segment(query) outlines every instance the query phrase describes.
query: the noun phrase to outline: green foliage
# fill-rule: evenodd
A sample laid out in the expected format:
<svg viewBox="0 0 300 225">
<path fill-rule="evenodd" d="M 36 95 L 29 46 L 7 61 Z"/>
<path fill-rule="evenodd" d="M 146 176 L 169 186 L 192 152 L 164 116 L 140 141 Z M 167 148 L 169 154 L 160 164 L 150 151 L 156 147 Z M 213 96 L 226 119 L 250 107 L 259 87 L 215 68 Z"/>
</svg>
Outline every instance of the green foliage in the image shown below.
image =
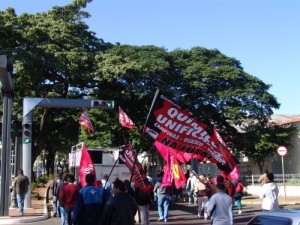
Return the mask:
<svg viewBox="0 0 300 225">
<path fill-rule="evenodd" d="M 277 126 L 271 123 L 266 124 L 262 123 L 258 123 L 249 125 L 245 128 L 241 134 L 233 139 L 233 143 L 236 149 L 240 152 L 251 158 L 257 164 L 259 168 L 261 173 L 263 172 L 264 162 L 268 159 L 276 154 L 276 150 L 280 145 L 289 146 L 289 137 L 294 134 L 297 130 L 297 128 L 292 126 Z"/>
<path fill-rule="evenodd" d="M 13 78 L 15 88 L 14 111 L 21 126 L 23 97 L 96 99 L 115 100 L 115 110 L 88 109 L 88 113 L 95 129 L 95 133 L 89 133 L 77 123 L 82 109 L 60 109 L 38 108 L 33 111 L 33 161 L 42 152 L 46 152 L 48 167 L 54 164 L 55 153 L 68 154 L 71 146 L 82 141 L 89 147 L 114 147 L 130 143 L 140 150 L 150 150 L 154 140 L 143 138 L 142 131 L 155 92 L 158 88 L 168 97 L 190 112 L 198 119 L 207 125 L 208 130 L 215 124 L 227 143 L 231 143 L 233 149 L 238 149 L 254 157 L 259 163 L 271 154 L 271 149 L 287 136 L 288 131 L 280 132 L 270 129 L 266 129 L 270 114 L 280 106 L 274 96 L 267 92 L 271 86 L 245 72 L 238 60 L 226 56 L 216 49 L 211 50 L 201 47 L 195 47 L 189 50 L 179 49 L 169 52 L 162 48 L 154 46 L 135 46 L 106 43 L 92 32 L 84 21 L 90 15 L 82 10 L 92 0 L 81 0 L 62 7 L 55 7 L 47 12 L 17 15 L 13 9 L 0 12 L 0 44 L 2 52 L 14 61 L 15 71 Z M 118 122 L 118 107 L 122 108 L 139 128 L 134 130 L 123 129 Z M 247 120 L 244 133 L 239 134 L 236 127 L 241 125 Z"/>
<path fill-rule="evenodd" d="M 36 199 L 37 201 L 40 197 L 39 193 L 35 192 L 32 192 L 31 195 L 31 199 Z"/>
<path fill-rule="evenodd" d="M 293 177 L 287 181 L 287 184 L 300 184 L 300 180 L 296 177 Z"/>
</svg>

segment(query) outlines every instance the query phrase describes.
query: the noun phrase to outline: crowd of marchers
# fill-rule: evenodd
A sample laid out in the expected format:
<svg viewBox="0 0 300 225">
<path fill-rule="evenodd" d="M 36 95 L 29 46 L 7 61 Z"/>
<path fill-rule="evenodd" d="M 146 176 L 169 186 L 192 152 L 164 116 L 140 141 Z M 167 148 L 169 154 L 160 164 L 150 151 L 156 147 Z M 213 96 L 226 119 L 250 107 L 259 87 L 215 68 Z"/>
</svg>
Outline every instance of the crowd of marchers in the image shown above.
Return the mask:
<svg viewBox="0 0 300 225">
<path fill-rule="evenodd" d="M 232 225 L 234 221 L 233 207 L 236 202 L 238 209 L 238 214 L 242 213 L 242 206 L 241 202 L 243 193 L 243 184 L 239 181 L 230 180 L 222 173 L 214 178 L 201 174 L 197 176 L 192 172 L 187 172 L 187 182 L 182 188 L 178 189 L 168 186 L 164 186 L 162 180 L 163 176 L 163 172 L 159 172 L 155 178 L 147 177 L 153 188 L 148 191 L 144 191 L 133 185 L 131 185 L 129 180 L 121 181 L 118 177 L 110 184 L 108 175 L 105 175 L 102 180 L 97 180 L 94 174 L 90 173 L 85 175 L 85 181 L 86 185 L 83 187 L 75 182 L 75 177 L 71 174 L 66 174 L 62 176 L 57 176 L 51 184 L 53 208 L 54 216 L 60 216 L 62 225 L 99 225 L 103 224 L 108 225 L 133 225 L 137 223 L 144 225 L 149 225 L 149 208 L 155 199 L 158 211 L 158 221 L 168 222 L 169 212 L 169 207 L 171 196 L 173 196 L 176 202 L 179 198 L 183 199 L 182 192 L 183 188 L 187 190 L 188 203 L 192 206 L 198 207 L 198 217 L 205 220 L 210 219 L 212 225 Z M 279 208 L 278 199 L 279 190 L 277 185 L 274 181 L 274 175 L 266 170 L 259 180 L 261 187 L 259 195 L 262 200 L 262 210 L 267 211 Z M 28 191 L 29 182 L 28 177 L 23 174 L 23 170 L 20 169 L 17 176 L 13 179 L 12 186 L 12 192 L 16 194 L 20 217 L 24 215 L 24 202 L 25 196 Z"/>
</svg>

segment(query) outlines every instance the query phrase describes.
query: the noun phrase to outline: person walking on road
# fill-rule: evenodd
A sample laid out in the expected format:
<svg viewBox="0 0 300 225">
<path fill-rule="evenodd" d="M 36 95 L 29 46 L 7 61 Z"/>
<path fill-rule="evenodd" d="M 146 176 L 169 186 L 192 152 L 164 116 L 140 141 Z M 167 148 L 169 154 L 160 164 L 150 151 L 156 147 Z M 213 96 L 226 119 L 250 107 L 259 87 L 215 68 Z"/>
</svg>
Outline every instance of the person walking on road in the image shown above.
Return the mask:
<svg viewBox="0 0 300 225">
<path fill-rule="evenodd" d="M 232 199 L 229 195 L 225 193 L 226 191 L 225 183 L 219 182 L 217 184 L 217 191 L 210 199 L 208 203 L 207 213 L 211 218 L 211 224 L 214 225 L 232 225 L 233 223 L 232 217 L 230 215 L 230 211 L 232 211 Z"/>
<path fill-rule="evenodd" d="M 268 182 L 264 184 L 261 188 L 260 193 L 259 195 L 262 200 L 262 209 L 265 211 L 279 209 L 278 197 L 279 191 L 277 184 L 274 181 L 274 177 L 273 173 L 267 173 L 267 176 Z"/>
<path fill-rule="evenodd" d="M 194 193 L 194 191 L 196 184 L 198 181 L 197 177 L 195 176 L 193 172 L 190 172 L 189 175 L 189 177 L 187 181 L 186 188 L 188 195 L 188 200 L 190 205 L 197 205 L 197 197 Z"/>
<path fill-rule="evenodd" d="M 154 198 L 152 189 L 146 192 L 137 187 L 135 187 L 134 194 L 134 196 L 137 202 L 139 213 L 140 211 L 140 220 L 141 225 L 149 225 L 149 208 L 151 203 L 153 202 Z"/>
<path fill-rule="evenodd" d="M 265 183 L 267 183 L 268 182 L 267 173 L 268 175 L 268 171 L 269 170 L 265 169 L 263 174 L 259 177 L 258 181 L 262 187 Z"/>
<path fill-rule="evenodd" d="M 16 192 L 18 207 L 19 211 L 19 215 L 22 216 L 24 215 L 24 200 L 26 195 L 28 191 L 28 187 L 30 183 L 28 177 L 23 174 L 23 170 L 21 169 L 18 170 L 18 175 L 14 180 L 14 187 Z"/>
<path fill-rule="evenodd" d="M 104 188 L 99 188 L 94 186 L 95 179 L 95 175 L 91 173 L 85 175 L 85 180 L 87 185 L 79 190 L 79 193 L 76 199 L 75 206 L 73 212 L 72 220 L 73 224 L 80 225 L 100 225 L 101 223 L 103 208 L 106 199 L 108 198 L 104 194 Z"/>
<path fill-rule="evenodd" d="M 206 204 L 208 201 L 208 187 L 206 183 L 206 179 L 204 175 L 199 175 L 199 180 L 196 185 L 194 191 L 196 196 L 197 194 L 198 198 L 198 216 L 200 219 L 203 214 L 205 220 L 207 220 L 207 215 Z"/>
<path fill-rule="evenodd" d="M 238 214 L 241 214 L 242 212 L 242 206 L 241 199 L 242 201 L 243 191 L 244 187 L 240 180 L 238 180 L 237 185 L 235 190 L 234 199 L 237 204 L 238 210 Z"/>
<path fill-rule="evenodd" d="M 64 205 L 60 199 L 60 194 L 64 186 L 65 186 L 69 183 L 67 181 L 68 175 L 66 174 L 64 174 L 62 180 L 62 181 L 59 185 L 57 189 L 58 203 L 60 211 L 61 219 L 61 225 L 65 225 L 66 224 L 65 211 Z"/>
<path fill-rule="evenodd" d="M 71 175 L 68 175 L 67 180 L 68 184 L 64 186 L 60 192 L 59 197 L 60 200 L 64 207 L 65 214 L 65 218 L 68 225 L 71 225 L 72 223 L 72 215 L 75 204 L 76 198 L 79 191 L 79 186 L 75 184 L 74 183 L 75 180 L 73 175 L 69 174 Z"/>
<path fill-rule="evenodd" d="M 166 222 L 168 221 L 168 217 L 170 200 L 170 194 L 171 186 L 162 186 L 162 183 L 158 182 L 155 184 L 154 191 L 157 195 L 157 205 L 158 209 L 159 217 L 158 221 L 162 221 Z"/>
<path fill-rule="evenodd" d="M 50 186 L 50 188 L 52 192 L 52 199 L 53 213 L 53 217 L 56 217 L 58 215 L 60 217 L 61 217 L 60 212 L 60 208 L 58 206 L 58 197 L 59 199 L 58 193 L 58 189 L 59 185 L 62 181 L 61 175 L 58 175 L 52 182 Z"/>
<path fill-rule="evenodd" d="M 135 225 L 135 219 L 134 219 L 137 209 L 137 204 L 135 198 L 125 192 L 125 185 L 123 181 L 119 180 L 115 180 L 112 185 L 113 197 L 110 198 L 106 203 L 103 211 L 102 222 L 103 225 Z"/>
</svg>

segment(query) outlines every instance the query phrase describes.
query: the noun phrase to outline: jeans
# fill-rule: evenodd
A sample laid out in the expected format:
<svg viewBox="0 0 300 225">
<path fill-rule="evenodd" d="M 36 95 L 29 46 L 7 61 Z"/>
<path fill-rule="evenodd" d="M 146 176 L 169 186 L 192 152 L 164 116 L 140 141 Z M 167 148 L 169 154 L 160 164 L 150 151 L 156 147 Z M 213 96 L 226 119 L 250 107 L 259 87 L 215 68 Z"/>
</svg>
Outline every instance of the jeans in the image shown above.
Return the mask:
<svg viewBox="0 0 300 225">
<path fill-rule="evenodd" d="M 140 221 L 141 225 L 149 225 L 149 205 L 138 205 L 138 208 L 140 212 L 140 216 L 141 220 Z"/>
<path fill-rule="evenodd" d="M 57 208 L 58 202 L 58 197 L 57 196 L 53 196 L 52 200 L 53 212 L 54 214 L 58 214 L 60 217 L 60 210 L 58 206 Z"/>
<path fill-rule="evenodd" d="M 159 217 L 160 219 L 164 219 L 167 220 L 168 218 L 168 214 L 169 202 L 170 200 L 169 195 L 161 195 L 159 194 L 157 195 L 158 199 L 158 209 Z"/>
<path fill-rule="evenodd" d="M 64 207 L 60 207 L 61 219 L 61 225 L 66 225 L 65 209 Z"/>
<path fill-rule="evenodd" d="M 197 202 L 197 196 L 194 195 L 194 190 L 190 191 L 188 191 L 188 199 L 190 204 L 196 204 Z"/>
<path fill-rule="evenodd" d="M 234 198 L 237 204 L 238 209 L 241 210 L 242 209 L 241 198 L 243 197 L 239 196 L 241 197 L 236 197 Z"/>
<path fill-rule="evenodd" d="M 71 207 L 69 208 L 65 208 L 65 218 L 67 222 L 68 225 L 72 225 L 72 221 L 73 209 L 75 208 Z"/>
<path fill-rule="evenodd" d="M 23 215 L 24 213 L 24 205 L 25 193 L 17 193 L 17 200 L 19 212 L 20 215 Z"/>
</svg>

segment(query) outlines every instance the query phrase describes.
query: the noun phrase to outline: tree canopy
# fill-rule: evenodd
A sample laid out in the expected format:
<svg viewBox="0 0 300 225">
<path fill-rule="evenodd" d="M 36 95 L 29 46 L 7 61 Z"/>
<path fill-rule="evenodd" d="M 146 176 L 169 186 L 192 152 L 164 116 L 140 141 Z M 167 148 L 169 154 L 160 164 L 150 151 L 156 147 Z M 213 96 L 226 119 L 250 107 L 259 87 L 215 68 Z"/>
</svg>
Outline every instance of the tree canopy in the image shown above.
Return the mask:
<svg viewBox="0 0 300 225">
<path fill-rule="evenodd" d="M 22 101 L 23 97 L 60 98 L 82 98 L 115 100 L 117 107 L 113 110 L 106 110 L 92 109 L 88 111 L 96 132 L 92 134 L 79 127 L 78 121 L 81 110 L 73 109 L 36 109 L 34 113 L 34 147 L 33 162 L 43 149 L 47 149 L 53 157 L 56 151 L 70 151 L 70 147 L 80 141 L 85 141 L 89 147 L 114 147 L 130 142 L 144 150 L 149 150 L 152 144 L 151 140 L 141 138 L 142 131 L 155 91 L 159 89 L 209 127 L 215 125 L 224 136 L 225 141 L 235 144 L 232 139 L 240 135 L 236 128 L 245 120 L 249 121 L 249 125 L 260 123 L 267 125 L 274 108 L 279 109 L 279 104 L 274 96 L 268 92 L 271 86 L 244 71 L 240 63 L 237 59 L 226 56 L 216 49 L 209 49 L 202 47 L 195 47 L 189 50 L 178 49 L 171 51 L 155 46 L 134 46 L 108 43 L 96 36 L 95 32 L 91 31 L 85 21 L 90 15 L 83 10 L 90 1 L 81 0 L 62 7 L 54 7 L 46 12 L 34 14 L 22 14 L 18 16 L 12 8 L 0 12 L 0 38 L 1 53 L 6 55 L 14 61 L 15 70 L 13 78 L 15 88 L 14 111 L 18 118 L 20 125 L 22 120 Z M 139 129 L 132 131 L 125 130 L 118 124 L 118 106 L 122 108 L 137 125 Z M 256 127 L 251 133 L 255 133 L 257 128 L 264 132 L 264 127 Z"/>
</svg>

